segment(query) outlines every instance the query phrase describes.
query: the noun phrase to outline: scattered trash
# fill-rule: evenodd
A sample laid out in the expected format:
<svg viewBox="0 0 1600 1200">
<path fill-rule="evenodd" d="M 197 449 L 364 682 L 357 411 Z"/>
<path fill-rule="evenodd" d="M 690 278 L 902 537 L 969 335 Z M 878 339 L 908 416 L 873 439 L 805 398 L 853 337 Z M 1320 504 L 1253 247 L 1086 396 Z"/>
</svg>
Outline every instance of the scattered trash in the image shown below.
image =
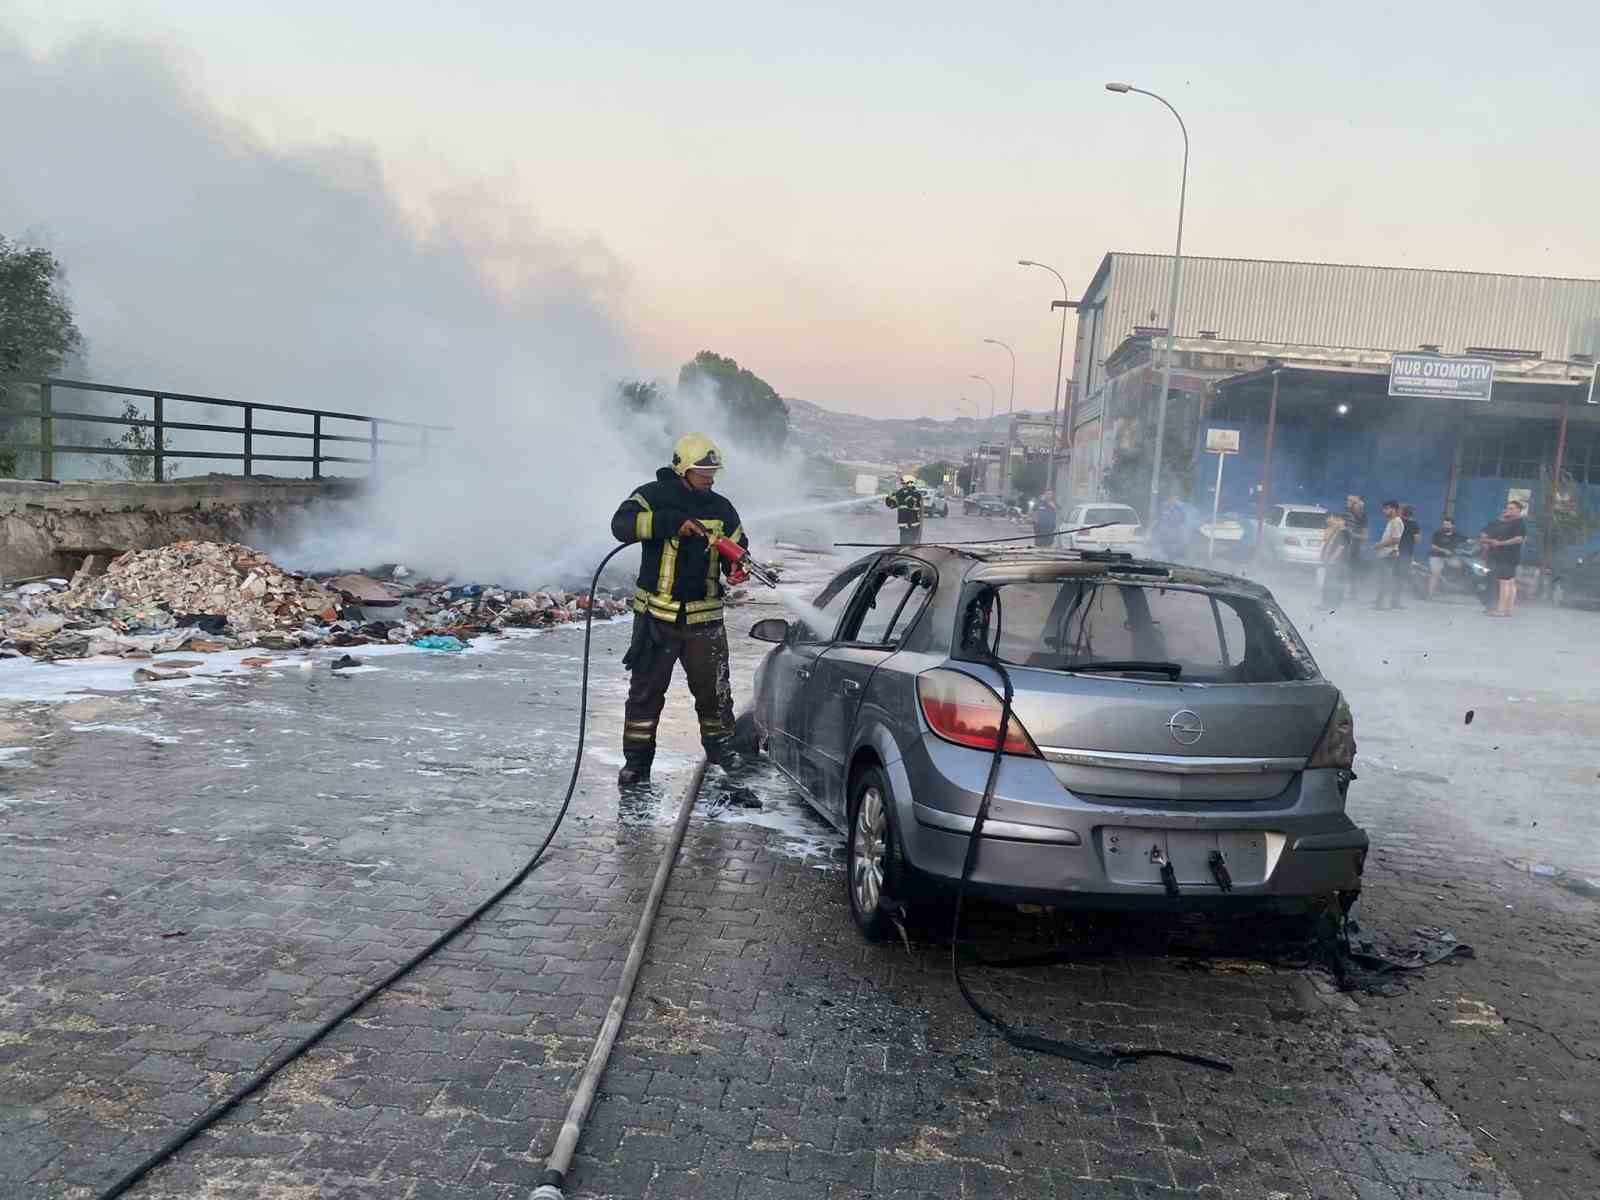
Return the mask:
<svg viewBox="0 0 1600 1200">
<path fill-rule="evenodd" d="M 101 574 L 94 574 L 95 556 L 88 556 L 72 580 L 34 580 L 0 593 L 0 656 L 56 660 L 101 655 L 141 658 L 186 649 L 200 654 L 239 648 L 283 651 L 376 644 L 416 644 L 428 637 L 452 638 L 464 645 L 471 638 L 515 628 L 542 628 L 584 619 L 588 595 L 556 589 L 524 593 L 474 581 L 426 581 L 402 564 L 384 564 L 367 571 L 311 576 L 285 570 L 244 544 L 183 541 L 156 549 L 126 552 L 112 560 Z M 630 591 L 597 593 L 594 615 L 607 619 L 630 611 Z"/>
<path fill-rule="evenodd" d="M 1578 1113 L 1569 1109 L 1564 1109 L 1559 1111 L 1558 1115 L 1561 1120 L 1567 1124 L 1577 1128 L 1585 1128 L 1585 1123 L 1583 1117 Z"/>
<path fill-rule="evenodd" d="M 1470 726 L 1475 718 L 1475 709 L 1470 709 L 1465 712 L 1464 724 Z"/>
<path fill-rule="evenodd" d="M 1487 1129 L 1480 1125 L 1481 1126 L 1476 1127 L 1477 1131 L 1483 1134 L 1492 1141 L 1498 1143 L 1499 1139 Z"/>
<path fill-rule="evenodd" d="M 1458 1015 L 1450 1019 L 1450 1024 L 1460 1026 L 1469 1026 L 1495 1030 L 1503 1029 L 1506 1023 L 1494 1007 L 1485 1002 L 1459 996 L 1455 1003 Z M 1442 1004 L 1447 1001 L 1438 1001 Z"/>
<path fill-rule="evenodd" d="M 163 659 L 150 663 L 153 668 L 165 670 L 181 670 L 205 665 L 201 660 L 177 659 Z"/>
<path fill-rule="evenodd" d="M 1378 949 L 1371 940 L 1363 937 L 1360 924 L 1352 914 L 1345 922 L 1347 952 L 1351 960 L 1381 974 L 1422 969 L 1452 958 L 1476 958 L 1475 952 L 1470 945 L 1460 943 L 1453 933 L 1434 926 L 1418 926 L 1412 933 L 1419 941 L 1399 951 L 1386 951 Z"/>
<path fill-rule="evenodd" d="M 1600 881 L 1585 877 L 1566 873 L 1562 873 L 1555 880 L 1556 885 L 1575 894 L 1593 899 L 1600 898 Z"/>
<path fill-rule="evenodd" d="M 337 671 L 364 666 L 363 661 L 350 655 L 344 654 L 332 664 L 332 670 Z"/>
<path fill-rule="evenodd" d="M 158 936 L 163 939 L 171 939 L 186 936 L 188 931 L 184 930 L 177 930 L 169 932 L 163 933 Z"/>
<path fill-rule="evenodd" d="M 466 649 L 466 643 L 456 637 L 448 635 L 426 635 L 414 639 L 411 644 L 420 649 L 437 651 L 458 652 Z"/>
<path fill-rule="evenodd" d="M 269 657 L 252 656 L 241 660 L 241 665 L 251 668 L 261 668 L 271 665 L 275 660 Z"/>
<path fill-rule="evenodd" d="M 133 674 L 134 681 L 141 683 L 160 682 L 192 678 L 188 671 L 159 671 L 141 667 L 136 669 Z"/>
</svg>

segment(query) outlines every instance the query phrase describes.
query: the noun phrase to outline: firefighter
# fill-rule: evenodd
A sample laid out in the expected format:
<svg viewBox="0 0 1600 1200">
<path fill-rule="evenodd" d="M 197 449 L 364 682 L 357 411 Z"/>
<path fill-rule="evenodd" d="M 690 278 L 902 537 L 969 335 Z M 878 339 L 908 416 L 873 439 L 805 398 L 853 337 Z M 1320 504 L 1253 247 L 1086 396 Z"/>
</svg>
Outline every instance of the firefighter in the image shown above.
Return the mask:
<svg viewBox="0 0 1600 1200">
<path fill-rule="evenodd" d="M 923 498 L 915 476 L 906 473 L 901 479 L 902 487 L 885 498 L 886 507 L 897 510 L 901 546 L 920 544 L 922 536 Z"/>
<path fill-rule="evenodd" d="M 723 535 L 748 548 L 734 505 L 711 489 L 724 460 L 715 444 L 704 434 L 690 433 L 676 442 L 671 466 L 658 469 L 655 480 L 641 486 L 621 504 L 612 520 L 612 532 L 622 543 L 640 542 L 642 551 L 634 602 L 633 635 L 622 665 L 631 673 L 623 733 L 624 764 L 617 781 L 625 788 L 648 783 L 656 746 L 657 725 L 675 664 L 682 662 L 695 703 L 703 746 L 708 760 L 730 772 L 742 764 L 733 749 L 734 721 L 722 597 L 725 560 L 713 550 L 710 538 Z M 729 573 L 730 582 L 743 582 L 742 573 Z"/>
</svg>

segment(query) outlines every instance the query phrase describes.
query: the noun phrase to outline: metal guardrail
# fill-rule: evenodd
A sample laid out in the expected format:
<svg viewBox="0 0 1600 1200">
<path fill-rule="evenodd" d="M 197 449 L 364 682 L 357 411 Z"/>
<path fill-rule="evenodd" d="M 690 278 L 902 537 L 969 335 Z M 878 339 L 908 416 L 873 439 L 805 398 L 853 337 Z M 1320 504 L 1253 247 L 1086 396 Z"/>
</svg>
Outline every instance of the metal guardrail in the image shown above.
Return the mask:
<svg viewBox="0 0 1600 1200">
<path fill-rule="evenodd" d="M 365 463 L 373 476 L 378 470 L 380 446 L 413 447 L 426 454 L 431 432 L 450 432 L 452 427 L 403 421 L 335 411 L 238 401 L 229 399 L 54 378 L 30 378 L 3 381 L 38 388 L 38 408 L 33 409 L 0 402 L 0 415 L 39 421 L 39 437 L 37 443 L 7 443 L 5 449 L 38 453 L 40 481 L 54 482 L 54 455 L 59 454 L 121 456 L 151 459 L 153 481 L 165 482 L 165 459 L 204 459 L 242 462 L 244 477 L 252 477 L 257 462 L 310 463 L 312 479 L 322 479 L 324 463 Z M 56 420 L 149 429 L 154 432 L 149 448 L 59 444 L 54 440 Z M 56 390 L 71 390 L 148 399 L 152 404 L 152 419 L 61 411 L 54 407 Z M 177 430 L 240 435 L 242 442 L 241 452 L 175 449 L 166 445 L 166 433 Z M 167 403 L 243 410 L 241 426 L 168 420 Z M 260 438 L 310 440 L 310 455 L 257 453 L 254 442 Z M 287 414 L 312 417 L 311 431 L 269 428 L 256 425 L 257 413 Z M 324 420 L 366 422 L 368 429 L 366 437 L 323 431 Z M 354 443 L 368 446 L 365 458 L 323 453 L 324 443 Z M 380 436 L 380 430 L 417 430 L 416 440 L 402 440 Z"/>
</svg>

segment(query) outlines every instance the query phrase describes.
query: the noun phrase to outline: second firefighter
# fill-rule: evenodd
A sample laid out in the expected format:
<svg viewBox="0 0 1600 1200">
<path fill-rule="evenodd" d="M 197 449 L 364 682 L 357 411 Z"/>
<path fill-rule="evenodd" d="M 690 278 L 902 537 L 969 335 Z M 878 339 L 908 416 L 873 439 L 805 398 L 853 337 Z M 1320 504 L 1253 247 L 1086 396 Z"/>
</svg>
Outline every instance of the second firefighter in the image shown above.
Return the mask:
<svg viewBox="0 0 1600 1200">
<path fill-rule="evenodd" d="M 921 544 L 924 507 L 923 495 L 914 476 L 907 474 L 902 476 L 901 487 L 885 498 L 886 507 L 896 510 L 901 545 Z"/>
</svg>

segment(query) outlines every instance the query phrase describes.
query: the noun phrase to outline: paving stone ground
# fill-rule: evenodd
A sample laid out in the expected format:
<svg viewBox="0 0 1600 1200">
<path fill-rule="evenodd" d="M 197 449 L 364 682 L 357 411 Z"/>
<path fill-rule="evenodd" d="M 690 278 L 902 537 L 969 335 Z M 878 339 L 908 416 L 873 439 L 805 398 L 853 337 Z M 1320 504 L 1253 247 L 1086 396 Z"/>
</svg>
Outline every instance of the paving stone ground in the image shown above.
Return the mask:
<svg viewBox="0 0 1600 1200">
<path fill-rule="evenodd" d="M 572 1197 L 1020 1197 L 1571 1198 L 1598 1193 L 1594 902 L 1508 872 L 1495 854 L 1367 791 L 1360 814 L 1378 841 L 1363 909 L 1380 939 L 1436 923 L 1475 943 L 1479 957 L 1409 978 L 1390 995 L 1338 992 L 1327 972 L 1266 947 L 1253 924 L 1089 920 L 984 908 L 973 929 L 988 954 L 1068 945 L 1070 964 L 969 974 L 983 1002 L 1051 1036 L 1198 1051 L 1231 1061 L 1229 1076 L 1159 1059 L 1109 1072 L 1015 1051 L 974 1018 L 951 984 L 949 948 L 932 942 L 867 946 L 849 923 L 837 857 L 796 852 L 829 836 L 770 780 L 761 785 L 779 828 L 697 816 L 567 1192 Z M 577 638 L 559 633 L 464 659 L 405 657 L 347 681 L 301 671 L 173 693 L 76 724 L 43 707 L 11 714 L 38 738 L 0 777 L 0 1196 L 87 1198 L 461 914 L 516 868 L 551 819 L 570 760 Z M 532 1189 L 617 978 L 693 742 L 677 719 L 667 785 L 653 804 L 621 809 L 610 781 L 624 626 L 598 632 L 596 742 L 574 810 L 543 866 L 499 908 L 144 1182 L 138 1197 L 522 1198 Z"/>
</svg>

